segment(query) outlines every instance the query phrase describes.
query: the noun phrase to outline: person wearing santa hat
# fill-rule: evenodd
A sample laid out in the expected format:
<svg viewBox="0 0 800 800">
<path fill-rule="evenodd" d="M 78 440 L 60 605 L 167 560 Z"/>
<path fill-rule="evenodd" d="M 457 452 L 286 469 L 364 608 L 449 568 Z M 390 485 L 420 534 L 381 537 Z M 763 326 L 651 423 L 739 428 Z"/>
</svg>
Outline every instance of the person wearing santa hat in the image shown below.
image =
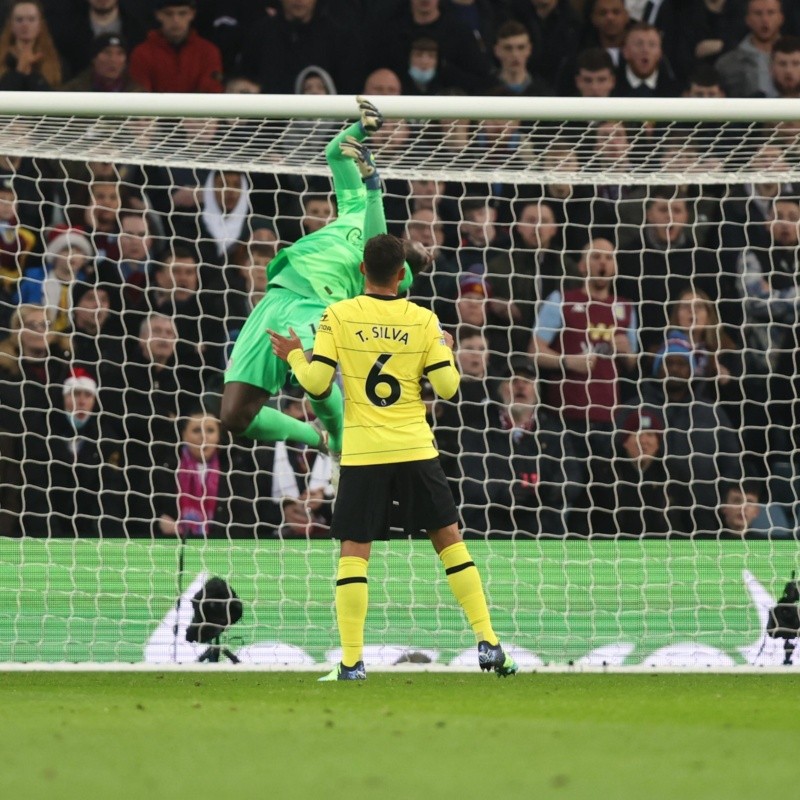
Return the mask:
<svg viewBox="0 0 800 800">
<path fill-rule="evenodd" d="M 55 332 L 65 331 L 70 326 L 71 297 L 75 284 L 80 282 L 87 283 L 92 282 L 94 271 L 93 261 L 95 254 L 90 240 L 83 230 L 62 225 L 54 227 L 47 240 L 43 266 L 26 269 L 20 282 L 20 302 L 44 306 L 47 310 L 48 319 L 51 330 Z"/>
<path fill-rule="evenodd" d="M 51 409 L 30 409 L 25 412 L 24 459 L 22 463 L 23 487 L 22 527 L 24 535 L 56 537 L 61 536 L 123 535 L 121 497 L 122 435 L 111 420 L 98 413 L 97 399 L 98 387 L 95 377 L 86 368 L 74 367 L 63 382 L 60 394 Z"/>
</svg>

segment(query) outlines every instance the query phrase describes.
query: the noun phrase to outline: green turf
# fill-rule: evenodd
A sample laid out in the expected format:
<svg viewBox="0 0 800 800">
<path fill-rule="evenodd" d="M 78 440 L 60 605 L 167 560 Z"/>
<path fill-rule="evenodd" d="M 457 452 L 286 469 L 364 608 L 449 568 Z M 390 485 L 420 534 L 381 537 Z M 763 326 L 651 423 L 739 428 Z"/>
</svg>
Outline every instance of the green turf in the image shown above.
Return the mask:
<svg viewBox="0 0 800 800">
<path fill-rule="evenodd" d="M 317 684 L 313 673 L 8 673 L 0 675 L 0 732 L 4 753 L 0 797 L 27 800 L 73 798 L 84 800 L 181 800 L 185 798 L 435 798 L 593 798 L 630 799 L 761 798 L 785 796 L 796 782 L 798 675 L 631 675 L 525 674 L 504 681 L 488 675 L 374 674 L 363 684 Z"/>
</svg>

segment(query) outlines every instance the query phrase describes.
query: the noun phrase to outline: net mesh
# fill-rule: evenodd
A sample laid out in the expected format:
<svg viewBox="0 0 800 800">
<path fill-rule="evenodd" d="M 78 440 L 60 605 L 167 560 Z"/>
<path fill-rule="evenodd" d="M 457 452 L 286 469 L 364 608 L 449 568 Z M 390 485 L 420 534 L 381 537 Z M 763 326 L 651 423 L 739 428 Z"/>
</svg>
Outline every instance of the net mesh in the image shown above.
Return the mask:
<svg viewBox="0 0 800 800">
<path fill-rule="evenodd" d="M 410 297 L 432 308 L 455 337 L 463 389 L 453 403 L 423 395 L 473 555 L 484 577 L 496 628 L 526 667 L 543 663 L 713 665 L 780 663 L 784 641 L 765 636 L 768 613 L 796 565 L 797 288 L 800 211 L 795 123 L 437 120 L 389 120 L 372 142 L 382 177 L 388 228 L 435 249 L 434 265 L 415 279 Z M 245 602 L 245 616 L 225 637 L 246 662 L 307 666 L 338 659 L 332 603 L 336 553 L 328 534 L 331 508 L 330 463 L 296 443 L 256 444 L 229 436 L 194 412 L 201 406 L 218 416 L 223 373 L 233 342 L 264 288 L 264 269 L 276 250 L 324 224 L 334 210 L 325 150 L 341 119 L 0 116 L 0 401 L 0 661 L 194 661 L 201 651 L 184 640 L 193 596 L 211 574 L 226 577 Z M 428 544 L 395 536 L 372 555 L 367 661 L 473 664 L 473 644 Z M 187 458 L 192 437 L 221 439 L 199 472 Z M 310 412 L 290 391 L 275 402 L 281 410 L 305 419 Z"/>
</svg>

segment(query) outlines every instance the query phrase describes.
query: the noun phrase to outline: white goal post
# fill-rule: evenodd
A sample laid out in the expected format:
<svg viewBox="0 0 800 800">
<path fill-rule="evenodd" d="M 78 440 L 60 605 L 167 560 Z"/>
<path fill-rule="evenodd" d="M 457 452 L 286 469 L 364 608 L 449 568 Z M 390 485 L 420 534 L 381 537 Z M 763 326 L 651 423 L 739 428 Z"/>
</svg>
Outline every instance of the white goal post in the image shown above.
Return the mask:
<svg viewBox="0 0 800 800">
<path fill-rule="evenodd" d="M 411 298 L 434 308 L 479 366 L 468 365 L 461 403 L 434 404 L 430 413 L 474 556 L 483 572 L 496 628 L 523 668 L 568 665 L 590 668 L 750 668 L 781 664 L 789 637 L 766 636 L 771 611 L 800 561 L 796 538 L 800 508 L 800 465 L 795 447 L 800 394 L 800 100 L 432 97 L 370 97 L 388 122 L 371 141 L 382 180 L 389 231 L 432 240 L 439 258 L 412 288 Z M 173 242 L 196 230 L 199 284 L 187 292 L 214 300 L 193 315 L 176 305 L 177 348 L 192 349 L 191 386 L 178 382 L 171 391 L 216 399 L 235 318 L 257 293 L 243 276 L 252 265 L 251 218 L 288 245 L 316 221 L 306 202 L 331 192 L 324 146 L 357 112 L 353 96 L 0 93 L 0 192 L 12 191 L 18 214 L 0 222 L 12 261 L 1 262 L 8 299 L 0 320 L 0 402 L 6 423 L 0 424 L 0 664 L 192 663 L 199 652 L 184 639 L 194 594 L 212 574 L 227 579 L 244 601 L 245 617 L 226 634 L 226 642 L 249 665 L 313 669 L 338 659 L 331 589 L 336 553 L 322 517 L 301 536 L 289 532 L 278 485 L 289 475 L 298 448 L 231 448 L 224 460 L 235 480 L 217 536 L 169 537 L 143 509 L 153 498 L 125 472 L 129 450 L 168 437 L 162 461 L 175 487 L 186 407 L 154 423 L 130 399 L 103 410 L 110 427 L 98 435 L 97 505 L 65 511 L 48 493 L 56 474 L 78 475 L 80 428 L 60 432 L 62 386 L 81 337 L 74 305 L 65 311 L 53 373 L 19 361 L 26 320 L 15 307 L 59 303 L 57 293 L 26 304 L 14 281 L 47 281 L 56 244 L 71 243 L 85 254 L 83 282 L 112 287 L 110 332 L 93 365 L 101 399 L 106 376 L 122 384 L 137 347 L 142 295 L 129 290 L 122 195 L 134 197 L 151 236 L 139 293 L 165 264 Z M 426 541 L 399 537 L 375 549 L 371 563 L 366 657 L 373 665 L 424 664 L 456 669 L 472 665 L 472 644 Z M 606 247 L 617 268 L 617 295 L 606 295 L 612 320 L 588 319 L 595 297 L 579 295 L 594 256 Z M 240 216 L 241 232 L 222 242 L 226 212 L 211 229 L 205 222 L 214 174 L 243 174 L 229 217 Z M 663 386 L 673 356 L 685 357 L 700 388 L 678 398 Z M 589 388 L 581 424 L 565 385 L 597 385 L 610 413 L 595 420 Z M 625 449 L 651 426 L 659 449 L 654 459 Z M 574 315 L 586 317 L 584 351 L 568 352 Z M 101 245 L 92 229 L 91 201 L 110 212 Z M 582 352 L 591 364 L 578 379 L 565 358 Z M 115 184 L 109 201 L 93 196 L 94 183 Z M 180 285 L 159 290 L 177 304 Z M 611 371 L 590 377 L 596 363 L 612 364 Z M 190 183 L 194 199 L 179 196 Z"/>
</svg>

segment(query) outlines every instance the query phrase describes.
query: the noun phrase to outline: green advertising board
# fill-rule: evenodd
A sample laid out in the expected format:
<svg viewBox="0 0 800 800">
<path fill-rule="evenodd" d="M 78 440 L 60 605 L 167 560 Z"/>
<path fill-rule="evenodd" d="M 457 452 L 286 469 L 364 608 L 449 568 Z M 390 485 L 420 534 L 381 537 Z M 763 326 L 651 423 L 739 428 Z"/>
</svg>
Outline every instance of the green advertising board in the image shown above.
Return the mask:
<svg viewBox="0 0 800 800">
<path fill-rule="evenodd" d="M 0 538 L 0 662 L 159 662 L 195 660 L 196 650 L 182 636 L 191 613 L 191 598 L 206 578 L 216 574 L 228 580 L 244 602 L 244 617 L 226 633 L 227 644 L 247 662 L 311 666 L 335 657 L 336 639 L 333 588 L 337 552 L 328 541 L 188 542 L 185 547 L 185 573 L 177 575 L 179 544 L 113 540 L 25 540 Z M 781 663 L 784 643 L 764 637 L 766 615 L 800 560 L 795 542 L 634 541 L 525 540 L 468 543 L 483 576 L 496 630 L 524 665 L 567 664 L 710 666 Z M 367 658 L 387 664 L 408 658 L 445 664 L 472 664 L 474 640 L 448 590 L 440 565 L 427 541 L 402 541 L 375 544 L 370 565 L 370 608 L 366 632 Z"/>
</svg>

